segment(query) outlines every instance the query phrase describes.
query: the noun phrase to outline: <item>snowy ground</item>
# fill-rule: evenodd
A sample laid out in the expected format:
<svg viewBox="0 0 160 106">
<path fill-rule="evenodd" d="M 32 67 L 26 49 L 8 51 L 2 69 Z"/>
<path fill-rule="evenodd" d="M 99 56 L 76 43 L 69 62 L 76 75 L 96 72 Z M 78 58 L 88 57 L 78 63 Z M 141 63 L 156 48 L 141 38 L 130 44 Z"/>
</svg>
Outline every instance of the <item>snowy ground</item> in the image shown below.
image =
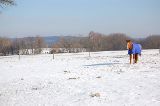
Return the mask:
<svg viewBox="0 0 160 106">
<path fill-rule="evenodd" d="M 88 53 L 59 54 L 55 54 L 55 60 L 52 60 L 52 55 L 42 55 L 22 56 L 19 61 L 18 56 L 14 56 L 0 57 L 0 106 L 160 106 L 160 54 L 158 54 L 158 50 L 144 50 L 138 64 L 129 65 L 129 58 L 126 51 L 115 51 L 97 52 L 91 53 L 91 57 L 88 57 Z"/>
</svg>

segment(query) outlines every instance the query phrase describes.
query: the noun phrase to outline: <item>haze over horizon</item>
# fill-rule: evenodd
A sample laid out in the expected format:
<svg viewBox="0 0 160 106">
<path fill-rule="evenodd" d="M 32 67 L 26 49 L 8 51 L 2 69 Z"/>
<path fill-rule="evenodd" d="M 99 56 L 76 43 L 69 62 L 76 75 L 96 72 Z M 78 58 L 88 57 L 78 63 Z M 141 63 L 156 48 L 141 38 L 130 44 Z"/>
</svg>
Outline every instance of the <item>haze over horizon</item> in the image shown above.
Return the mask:
<svg viewBox="0 0 160 106">
<path fill-rule="evenodd" d="M 91 31 L 93 31 L 105 34 L 116 33 L 124 33 L 131 37 L 135 37 L 139 38 L 148 36 L 154 34 L 160 34 L 160 0 L 77 0 L 79 1 L 73 0 L 42 0 L 16 0 L 17 5 L 5 8 L 0 8 L 1 13 L 0 16 L 0 36 L 11 37 L 19 37 L 34 36 L 38 35 L 47 36 L 56 35 L 54 36 L 67 35 L 87 35 Z"/>
</svg>

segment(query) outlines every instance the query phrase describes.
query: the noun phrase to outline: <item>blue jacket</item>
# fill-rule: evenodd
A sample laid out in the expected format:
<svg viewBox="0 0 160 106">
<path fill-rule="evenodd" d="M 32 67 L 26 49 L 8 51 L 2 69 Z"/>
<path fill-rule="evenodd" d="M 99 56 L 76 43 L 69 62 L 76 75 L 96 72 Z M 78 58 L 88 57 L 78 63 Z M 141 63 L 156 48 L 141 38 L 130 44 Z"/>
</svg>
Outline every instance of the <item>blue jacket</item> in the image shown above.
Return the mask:
<svg viewBox="0 0 160 106">
<path fill-rule="evenodd" d="M 142 46 L 139 44 L 133 43 L 132 46 L 133 44 L 132 49 L 133 50 L 128 50 L 128 54 L 141 54 L 141 52 Z"/>
</svg>

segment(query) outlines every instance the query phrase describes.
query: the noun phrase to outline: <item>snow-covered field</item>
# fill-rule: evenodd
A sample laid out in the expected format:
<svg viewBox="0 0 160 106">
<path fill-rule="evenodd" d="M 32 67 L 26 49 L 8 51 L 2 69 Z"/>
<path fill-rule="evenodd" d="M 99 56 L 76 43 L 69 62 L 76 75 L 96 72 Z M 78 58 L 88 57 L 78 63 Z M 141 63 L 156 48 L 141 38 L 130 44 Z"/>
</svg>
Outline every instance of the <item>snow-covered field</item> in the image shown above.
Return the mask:
<svg viewBox="0 0 160 106">
<path fill-rule="evenodd" d="M 88 53 L 55 54 L 55 60 L 52 60 L 52 55 L 48 54 L 38 55 L 22 56 L 19 61 L 18 56 L 14 56 L 0 57 L 0 106 L 160 106 L 160 55 L 158 50 L 143 50 L 142 55 L 139 60 L 138 64 L 129 65 L 129 56 L 127 55 L 127 51 L 115 51 L 97 52 L 91 53 L 91 57 L 88 57 Z"/>
</svg>

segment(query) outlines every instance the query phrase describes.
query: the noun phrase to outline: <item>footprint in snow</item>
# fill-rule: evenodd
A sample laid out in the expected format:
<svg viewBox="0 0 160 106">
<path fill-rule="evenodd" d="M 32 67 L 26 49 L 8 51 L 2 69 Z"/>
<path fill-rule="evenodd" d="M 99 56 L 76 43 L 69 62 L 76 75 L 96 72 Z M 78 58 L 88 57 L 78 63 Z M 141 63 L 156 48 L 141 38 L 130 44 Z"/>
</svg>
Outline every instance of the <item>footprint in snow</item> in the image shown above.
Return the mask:
<svg viewBox="0 0 160 106">
<path fill-rule="evenodd" d="M 91 92 L 90 97 L 100 97 L 100 93 L 92 93 Z"/>
<path fill-rule="evenodd" d="M 96 78 L 101 78 L 101 76 L 97 76 Z"/>
<path fill-rule="evenodd" d="M 77 77 L 71 77 L 73 78 L 68 78 L 68 80 L 75 80 L 81 78 L 79 77 L 75 78 Z"/>
</svg>

